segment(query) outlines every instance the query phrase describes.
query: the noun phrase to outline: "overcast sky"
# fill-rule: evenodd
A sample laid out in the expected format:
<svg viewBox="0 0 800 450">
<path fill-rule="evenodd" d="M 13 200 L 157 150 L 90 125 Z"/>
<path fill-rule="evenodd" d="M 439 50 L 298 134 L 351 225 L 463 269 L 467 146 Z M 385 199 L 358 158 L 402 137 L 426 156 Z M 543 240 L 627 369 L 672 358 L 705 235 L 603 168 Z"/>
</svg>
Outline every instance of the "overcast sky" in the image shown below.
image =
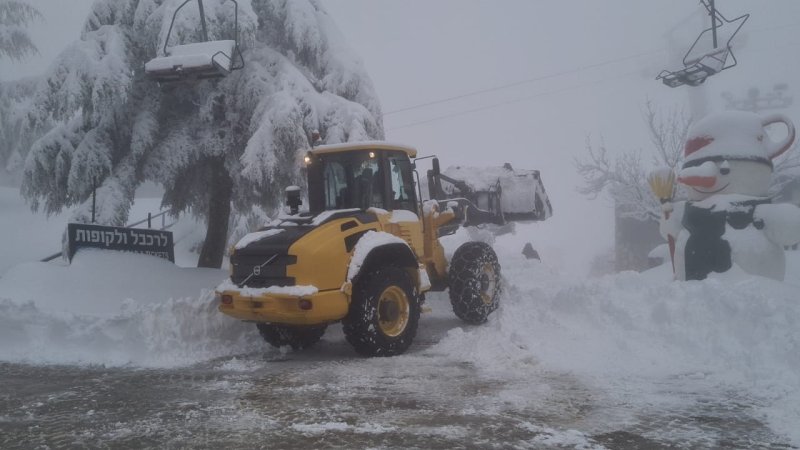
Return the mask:
<svg viewBox="0 0 800 450">
<path fill-rule="evenodd" d="M 547 258 L 561 258 L 575 265 L 613 243 L 613 224 L 609 200 L 588 201 L 575 191 L 580 180 L 573 167 L 573 158 L 583 154 L 587 135 L 598 141 L 602 137 L 609 149 L 649 149 L 641 112 L 647 98 L 665 108 L 681 105 L 691 111 L 689 95 L 705 99 L 711 111 L 726 106 L 720 95 L 726 90 L 741 98 L 752 85 L 768 91 L 775 83 L 786 82 L 794 93 L 800 85 L 800 2 L 793 0 L 717 0 L 717 7 L 729 18 L 748 12 L 752 15 L 741 34 L 738 66 L 712 77 L 703 88 L 669 88 L 654 80 L 661 68 L 677 69 L 675 60 L 701 31 L 697 0 L 502 0 L 328 0 L 324 3 L 348 41 L 364 61 L 382 102 L 387 139 L 416 146 L 424 154 L 438 154 L 444 165 L 500 165 L 508 161 L 518 168 L 540 169 L 554 208 L 554 217 L 546 223 L 519 228 Z M 45 22 L 32 26 L 31 33 L 42 54 L 23 63 L 1 62 L 0 79 L 39 74 L 69 41 L 76 39 L 92 0 L 29 0 L 45 14 Z M 394 111 L 445 98 L 535 79 L 504 89 L 398 113 Z M 797 105 L 784 112 L 800 123 Z"/>
</svg>

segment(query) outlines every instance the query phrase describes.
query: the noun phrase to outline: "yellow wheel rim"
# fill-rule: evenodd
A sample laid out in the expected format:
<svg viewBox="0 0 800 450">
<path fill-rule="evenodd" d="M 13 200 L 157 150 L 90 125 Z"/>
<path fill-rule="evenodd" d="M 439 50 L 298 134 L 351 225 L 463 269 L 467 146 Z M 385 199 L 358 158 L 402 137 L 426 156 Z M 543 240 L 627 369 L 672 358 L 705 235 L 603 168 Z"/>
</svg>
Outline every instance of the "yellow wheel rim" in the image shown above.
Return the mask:
<svg viewBox="0 0 800 450">
<path fill-rule="evenodd" d="M 493 265 L 488 263 L 483 266 L 480 276 L 480 294 L 484 304 L 489 305 L 493 304 L 493 297 L 495 290 L 497 280 Z"/>
<path fill-rule="evenodd" d="M 378 307 L 378 320 L 381 331 L 386 335 L 390 337 L 397 337 L 406 329 L 409 319 L 409 315 L 410 307 L 409 300 L 404 290 L 396 286 L 390 286 L 384 290 L 380 297 Z"/>
</svg>

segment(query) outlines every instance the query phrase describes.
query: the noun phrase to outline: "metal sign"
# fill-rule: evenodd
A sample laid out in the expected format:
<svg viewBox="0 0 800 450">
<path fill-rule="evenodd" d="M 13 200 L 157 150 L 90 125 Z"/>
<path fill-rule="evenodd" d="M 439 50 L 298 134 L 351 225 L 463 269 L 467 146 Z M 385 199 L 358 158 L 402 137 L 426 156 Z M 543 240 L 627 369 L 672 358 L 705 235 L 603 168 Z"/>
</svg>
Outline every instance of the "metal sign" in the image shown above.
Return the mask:
<svg viewBox="0 0 800 450">
<path fill-rule="evenodd" d="M 70 261 L 79 248 L 97 248 L 101 249 L 125 251 L 155 256 L 174 262 L 174 251 L 173 236 L 171 232 L 159 230 L 104 226 L 90 224 L 70 223 L 68 227 L 68 257 Z"/>
</svg>

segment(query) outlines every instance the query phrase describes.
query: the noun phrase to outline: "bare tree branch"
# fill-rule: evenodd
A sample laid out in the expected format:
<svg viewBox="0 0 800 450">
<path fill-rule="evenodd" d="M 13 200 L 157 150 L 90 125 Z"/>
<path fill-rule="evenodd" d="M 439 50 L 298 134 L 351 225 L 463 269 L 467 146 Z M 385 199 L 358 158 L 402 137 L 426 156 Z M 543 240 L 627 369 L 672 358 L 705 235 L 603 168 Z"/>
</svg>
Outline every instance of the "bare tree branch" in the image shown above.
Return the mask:
<svg viewBox="0 0 800 450">
<path fill-rule="evenodd" d="M 643 163 L 641 150 L 609 152 L 602 138 L 599 145 L 594 146 L 587 135 L 585 157 L 574 159 L 574 166 L 585 182 L 577 190 L 593 200 L 605 191 L 610 195 L 623 217 L 632 217 L 640 220 L 657 219 L 661 216 L 660 205 L 651 192 L 647 183 L 648 168 Z M 668 167 L 674 171 L 680 170 L 683 159 L 683 151 L 692 119 L 680 108 L 674 108 L 666 111 L 657 107 L 652 101 L 646 100 L 642 115 L 652 146 L 649 157 L 652 167 Z M 789 184 L 797 181 L 800 177 L 800 146 L 796 145 L 775 162 L 770 194 L 777 195 Z"/>
<path fill-rule="evenodd" d="M 689 127 L 692 121 L 691 117 L 686 114 L 682 108 L 673 109 L 667 112 L 657 110 L 651 100 L 647 100 L 643 114 L 655 152 L 653 156 L 653 161 L 656 166 L 665 166 L 675 170 L 681 161 Z"/>
<path fill-rule="evenodd" d="M 651 192 L 647 180 L 648 167 L 642 162 L 642 150 L 624 151 L 611 158 L 602 138 L 598 147 L 592 144 L 591 140 L 587 135 L 586 144 L 587 153 L 585 158 L 576 158 L 574 162 L 575 168 L 584 180 L 584 185 L 577 189 L 580 193 L 594 199 L 603 192 L 607 192 L 615 202 L 623 217 L 630 217 L 642 220 L 659 219 L 661 212 L 659 203 Z M 682 110 L 676 109 L 665 113 L 659 110 L 648 100 L 643 111 L 643 116 L 652 144 L 652 165 L 659 167 L 667 166 L 674 170 L 679 167 L 683 154 L 683 147 L 691 120 Z"/>
</svg>

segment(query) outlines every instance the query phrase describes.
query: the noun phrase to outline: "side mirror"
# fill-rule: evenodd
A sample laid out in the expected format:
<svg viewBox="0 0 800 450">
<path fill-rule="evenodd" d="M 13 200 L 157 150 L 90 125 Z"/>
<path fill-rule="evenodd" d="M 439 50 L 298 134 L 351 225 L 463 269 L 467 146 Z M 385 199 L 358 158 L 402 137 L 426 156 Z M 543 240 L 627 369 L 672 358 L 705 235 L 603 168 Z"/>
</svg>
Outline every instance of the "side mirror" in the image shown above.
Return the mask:
<svg viewBox="0 0 800 450">
<path fill-rule="evenodd" d="M 437 157 L 434 157 L 432 161 L 432 168 L 434 176 L 438 177 L 440 174 L 440 166 L 439 161 Z"/>
<path fill-rule="evenodd" d="M 301 188 L 298 186 L 289 186 L 285 188 L 286 198 L 286 203 L 288 207 L 289 205 L 291 215 L 295 215 L 299 213 L 299 208 L 302 203 L 300 196 L 301 192 Z"/>
</svg>

